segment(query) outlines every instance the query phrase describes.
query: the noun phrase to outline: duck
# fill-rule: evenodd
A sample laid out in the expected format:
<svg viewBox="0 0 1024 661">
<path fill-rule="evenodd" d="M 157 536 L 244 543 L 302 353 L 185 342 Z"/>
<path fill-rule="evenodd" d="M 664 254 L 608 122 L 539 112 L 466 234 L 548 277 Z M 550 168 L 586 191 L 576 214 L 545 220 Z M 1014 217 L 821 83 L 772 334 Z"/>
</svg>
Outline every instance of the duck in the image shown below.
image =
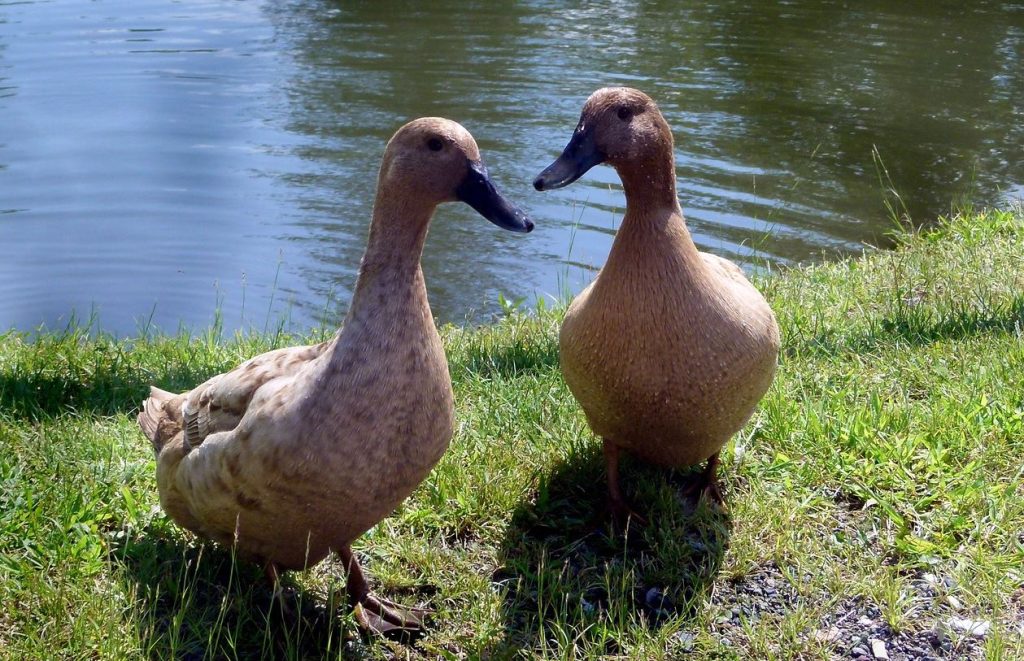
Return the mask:
<svg viewBox="0 0 1024 661">
<path fill-rule="evenodd" d="M 308 569 L 335 552 L 347 572 L 345 587 L 359 626 L 375 633 L 421 630 L 426 609 L 406 608 L 374 595 L 351 547 L 353 541 L 391 513 L 422 482 L 447 449 L 454 430 L 453 394 L 445 353 L 431 313 L 420 260 L 431 217 L 439 204 L 460 200 L 501 228 L 526 234 L 535 226 L 525 212 L 500 194 L 490 178 L 474 138 L 462 125 L 444 118 L 426 117 L 404 124 L 387 143 L 380 166 L 369 234 L 347 315 L 336 335 L 321 344 L 283 348 L 258 355 L 186 392 L 175 394 L 153 386 L 136 419 L 155 450 L 157 485 L 162 508 L 179 526 L 235 550 L 241 556 L 260 563 L 279 597 L 279 571 Z"/>
<path fill-rule="evenodd" d="M 560 156 L 533 180 L 538 192 L 568 186 L 600 163 L 613 166 L 621 180 L 627 206 L 605 263 L 591 283 L 570 303 L 559 332 L 560 364 L 566 384 L 581 407 L 592 431 L 602 439 L 609 507 L 617 521 L 647 522 L 624 501 L 619 480 L 619 460 L 623 451 L 655 465 L 677 468 L 706 464 L 685 490 L 727 509 L 716 478 L 722 448 L 749 420 L 774 378 L 781 336 L 773 310 L 736 264 L 724 258 L 697 250 L 677 198 L 673 133 L 654 100 L 639 89 L 611 86 L 595 91 L 584 104 L 578 124 Z"/>
</svg>

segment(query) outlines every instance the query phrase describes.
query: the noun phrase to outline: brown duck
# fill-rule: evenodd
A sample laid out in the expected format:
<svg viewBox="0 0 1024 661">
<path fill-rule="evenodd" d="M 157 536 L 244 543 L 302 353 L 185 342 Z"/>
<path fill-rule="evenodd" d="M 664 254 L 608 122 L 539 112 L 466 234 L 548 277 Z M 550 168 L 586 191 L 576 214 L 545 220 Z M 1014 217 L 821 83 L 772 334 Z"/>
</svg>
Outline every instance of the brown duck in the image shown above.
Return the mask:
<svg viewBox="0 0 1024 661">
<path fill-rule="evenodd" d="M 173 394 L 153 387 L 137 421 L 157 453 L 157 484 L 164 510 L 179 524 L 262 563 L 276 590 L 279 570 L 308 568 L 336 551 L 347 569 L 347 592 L 361 626 L 374 632 L 419 628 L 421 610 L 403 608 L 372 595 L 349 544 L 394 510 L 426 476 L 446 450 L 453 432 L 453 396 L 445 355 L 428 303 L 420 259 L 431 216 L 439 203 L 461 200 L 501 228 L 528 233 L 534 226 L 524 213 L 501 196 L 490 181 L 474 139 L 460 124 L 440 118 L 421 118 L 397 130 L 384 151 L 368 242 L 348 314 L 338 334 L 323 344 L 280 349 L 257 356 L 185 393 Z"/>
<path fill-rule="evenodd" d="M 621 177 L 627 208 L 606 263 L 594 281 L 570 303 L 560 334 L 560 358 L 565 381 L 583 409 L 593 431 L 603 439 L 611 510 L 620 521 L 632 513 L 621 495 L 618 477 L 619 452 L 624 449 L 650 462 L 678 468 L 709 460 L 695 487 L 721 503 L 716 478 L 720 449 L 747 421 L 774 377 L 780 340 L 775 315 L 762 297 L 733 262 L 696 250 L 677 201 L 672 133 L 655 102 L 645 94 L 632 88 L 607 88 L 596 91 L 585 103 L 579 123 L 560 157 L 533 181 L 537 191 L 568 186 L 597 164 L 610 163 Z"/>
</svg>

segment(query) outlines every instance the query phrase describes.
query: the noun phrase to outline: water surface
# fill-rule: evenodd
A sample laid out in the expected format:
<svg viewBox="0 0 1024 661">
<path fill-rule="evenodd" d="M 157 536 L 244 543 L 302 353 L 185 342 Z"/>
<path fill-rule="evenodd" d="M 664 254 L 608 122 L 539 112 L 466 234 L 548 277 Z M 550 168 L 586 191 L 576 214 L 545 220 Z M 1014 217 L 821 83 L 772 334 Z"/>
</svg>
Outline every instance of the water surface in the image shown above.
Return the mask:
<svg viewBox="0 0 1024 661">
<path fill-rule="evenodd" d="M 739 2 L 414 2 L 68 0 L 0 3 L 0 328 L 61 327 L 71 315 L 97 315 L 99 327 L 126 335 L 150 323 L 166 330 L 206 327 L 219 309 L 226 329 L 273 324 L 284 317 L 296 329 L 343 317 L 363 249 L 379 158 L 394 129 L 415 116 L 443 114 L 471 129 L 500 188 L 532 212 L 539 228 L 529 237 L 505 233 L 456 204 L 440 208 L 425 249 L 424 266 L 434 314 L 447 322 L 495 312 L 498 296 L 530 299 L 578 291 L 606 257 L 624 201 L 613 170 L 600 166 L 567 190 L 536 194 L 529 182 L 563 147 L 591 90 L 610 83 L 637 86 L 655 97 L 674 130 L 681 203 L 699 247 L 736 260 L 749 269 L 829 258 L 882 242 L 890 225 L 885 198 L 923 223 L 962 200 L 996 205 L 1021 194 L 1024 171 L 1024 2 L 906 3 L 793 0 L 776 4 Z"/>
</svg>

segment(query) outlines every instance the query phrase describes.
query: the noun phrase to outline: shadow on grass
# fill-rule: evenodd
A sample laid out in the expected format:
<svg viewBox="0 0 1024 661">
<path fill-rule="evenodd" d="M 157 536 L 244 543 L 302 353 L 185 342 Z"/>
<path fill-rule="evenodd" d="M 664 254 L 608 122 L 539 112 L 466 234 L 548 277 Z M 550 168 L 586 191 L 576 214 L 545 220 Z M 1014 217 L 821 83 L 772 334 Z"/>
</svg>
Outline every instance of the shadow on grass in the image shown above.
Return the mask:
<svg viewBox="0 0 1024 661">
<path fill-rule="evenodd" d="M 691 619 L 717 576 L 733 528 L 730 516 L 679 495 L 690 475 L 630 461 L 623 464 L 623 486 L 636 509 L 651 521 L 645 528 L 613 532 L 605 507 L 604 461 L 600 448 L 591 448 L 571 458 L 542 482 L 534 502 L 525 502 L 515 511 L 501 550 L 501 566 L 494 581 L 507 587 L 505 637 L 491 652 L 497 659 L 513 656 L 516 650 L 545 650 L 556 654 L 575 648 L 588 650 L 587 654 L 622 654 L 621 636 L 636 637 L 637 626 L 653 632 L 670 620 Z"/>
<path fill-rule="evenodd" d="M 207 366 L 195 367 L 185 363 L 169 362 L 156 369 L 139 364 L 123 353 L 108 357 L 103 350 L 89 356 L 50 354 L 41 357 L 21 356 L 0 372 L 0 409 L 14 417 L 29 420 L 58 416 L 69 413 L 101 415 L 112 415 L 136 411 L 148 393 L 149 385 L 154 384 L 172 391 L 182 391 L 195 386 L 221 370 Z"/>
<path fill-rule="evenodd" d="M 302 344 L 299 337 L 249 335 L 223 339 L 213 330 L 201 337 L 182 335 L 120 339 L 105 335 L 90 335 L 88 327 L 70 327 L 65 332 L 31 336 L 15 333 L 0 334 L 0 410 L 15 417 L 30 420 L 70 413 L 108 415 L 136 411 L 147 394 L 150 383 L 176 393 L 190 389 L 214 375 L 234 368 L 246 358 L 283 346 Z"/>
<path fill-rule="evenodd" d="M 358 656 L 358 633 L 348 630 L 342 614 L 348 608 L 303 590 L 285 574 L 283 580 L 287 612 L 283 613 L 260 568 L 255 564 L 236 558 L 231 552 L 212 544 L 189 545 L 151 526 L 140 532 L 114 542 L 111 561 L 128 594 L 135 594 L 136 608 L 135 621 L 143 650 L 150 659 L 269 658 L 297 659 Z"/>
<path fill-rule="evenodd" d="M 1024 325 L 1024 294 L 1004 304 L 984 309 L 968 308 L 942 312 L 920 307 L 904 307 L 897 314 L 884 317 L 873 324 L 871 328 L 854 335 L 848 335 L 835 331 L 827 331 L 794 345 L 786 350 L 787 356 L 812 355 L 832 357 L 845 353 L 867 353 L 895 342 L 918 346 L 922 346 L 945 340 L 958 340 L 989 333 L 1008 333 Z"/>
<path fill-rule="evenodd" d="M 204 356 L 191 360 L 186 356 L 154 361 L 151 356 L 136 358 L 123 347 L 98 340 L 90 351 L 66 352 L 41 346 L 18 356 L 0 371 L 0 410 L 14 417 L 27 420 L 59 416 L 67 413 L 101 415 L 112 415 L 136 412 L 149 393 L 149 386 L 154 385 L 173 392 L 182 392 L 192 388 L 214 375 L 233 368 L 241 359 L 220 364 Z"/>
<path fill-rule="evenodd" d="M 0 373 L 0 409 L 17 418 L 29 420 L 62 415 L 72 412 L 81 414 L 112 415 L 131 412 L 137 410 L 148 393 L 148 387 L 153 380 L 144 376 L 136 378 L 129 375 L 105 374 L 97 378 L 78 378 L 74 375 L 50 375 L 38 373 Z M 166 380 L 177 382 L 177 378 L 172 377 Z"/>
</svg>

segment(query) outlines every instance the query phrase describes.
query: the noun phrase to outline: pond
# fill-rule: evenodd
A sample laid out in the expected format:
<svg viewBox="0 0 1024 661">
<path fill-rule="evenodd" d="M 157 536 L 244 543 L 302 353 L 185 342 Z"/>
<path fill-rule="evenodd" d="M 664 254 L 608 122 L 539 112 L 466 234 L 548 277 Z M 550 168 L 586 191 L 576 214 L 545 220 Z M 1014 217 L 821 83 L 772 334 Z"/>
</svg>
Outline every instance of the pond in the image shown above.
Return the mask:
<svg viewBox="0 0 1024 661">
<path fill-rule="evenodd" d="M 387 139 L 405 120 L 424 115 L 450 116 L 474 132 L 498 187 L 532 213 L 538 229 L 528 236 L 503 233 L 458 204 L 440 207 L 422 258 L 433 310 L 441 321 L 483 321 L 499 309 L 499 294 L 509 300 L 565 297 L 587 284 L 606 257 L 625 203 L 614 171 L 602 166 L 568 189 L 537 194 L 529 182 L 565 145 L 588 93 L 610 83 L 639 87 L 657 99 L 675 134 L 680 200 L 698 245 L 756 270 L 831 258 L 884 242 L 894 223 L 886 204 L 924 223 L 960 204 L 1001 205 L 1024 191 L 1024 2 L 910 3 L 791 0 L 779 3 L 721 2 L 415 2 L 67 0 L 60 2 L 0 2 L 0 329 L 62 328 L 73 316 L 123 336 L 147 328 L 203 330 L 218 318 L 226 329 L 336 324 L 344 315 L 363 250 L 379 159 Z"/>
</svg>

